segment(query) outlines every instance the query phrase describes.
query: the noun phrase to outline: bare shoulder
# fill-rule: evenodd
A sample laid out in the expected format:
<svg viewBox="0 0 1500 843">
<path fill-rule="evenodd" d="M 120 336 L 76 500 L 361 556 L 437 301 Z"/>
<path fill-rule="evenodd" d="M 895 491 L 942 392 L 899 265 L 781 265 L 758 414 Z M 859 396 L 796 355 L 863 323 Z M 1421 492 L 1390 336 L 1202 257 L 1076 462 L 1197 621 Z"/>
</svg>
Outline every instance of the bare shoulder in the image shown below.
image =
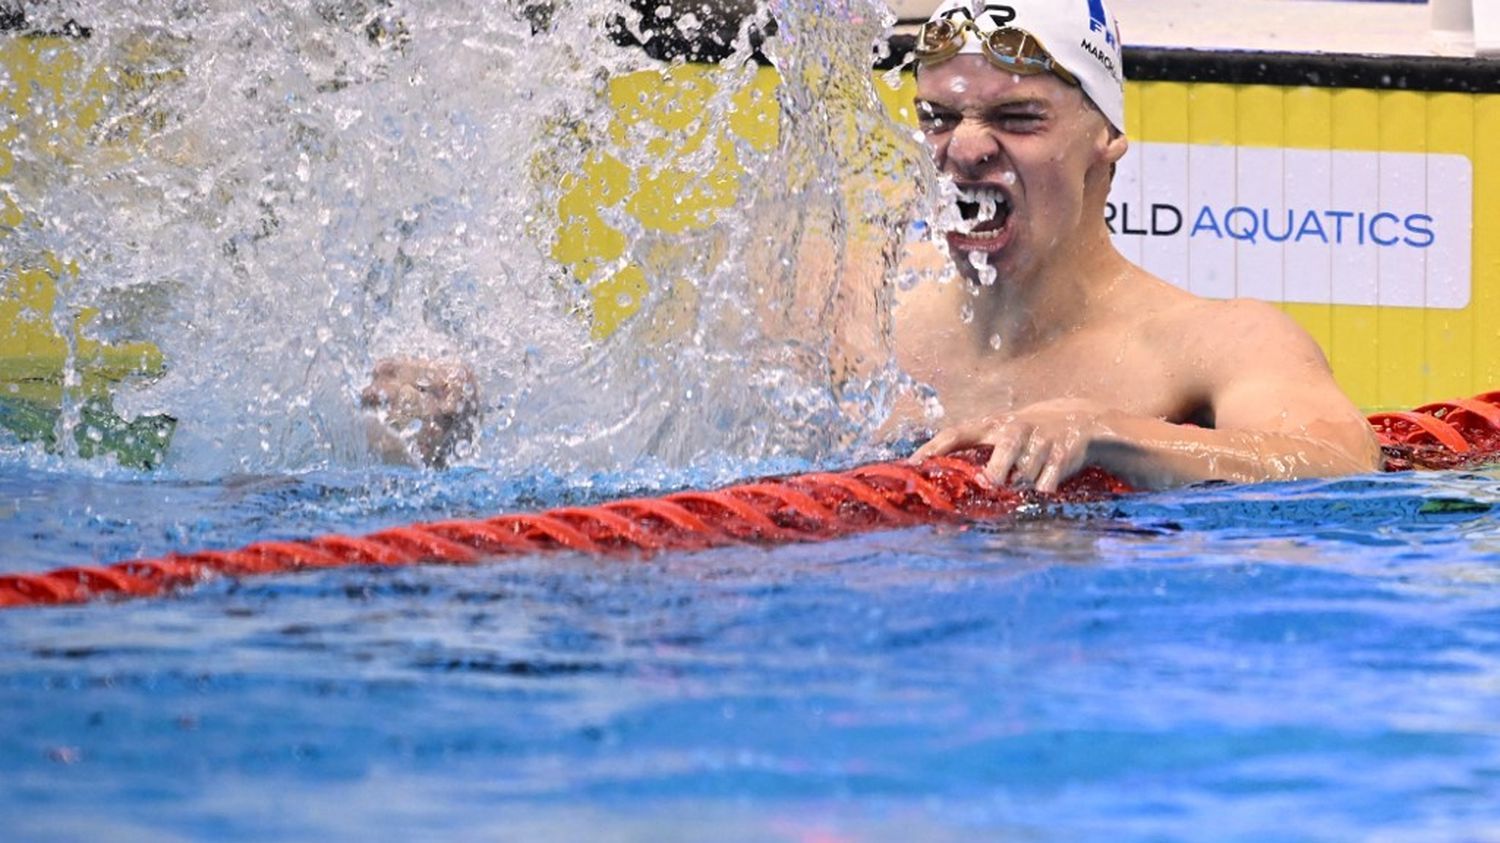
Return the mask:
<svg viewBox="0 0 1500 843">
<path fill-rule="evenodd" d="M 1211 300 L 1190 295 L 1154 315 L 1147 330 L 1159 341 L 1197 350 L 1205 360 L 1217 359 L 1240 367 L 1260 361 L 1279 364 L 1295 361 L 1326 367 L 1326 359 L 1316 341 L 1299 325 L 1278 307 L 1264 301 L 1249 299 Z"/>
<path fill-rule="evenodd" d="M 917 311 L 932 307 L 951 296 L 952 283 L 955 273 L 949 260 L 932 244 L 926 242 L 907 245 L 897 271 L 897 281 L 894 299 L 897 307 Z"/>
<path fill-rule="evenodd" d="M 951 264 L 935 247 L 925 243 L 909 246 L 898 269 L 896 286 L 893 298 L 894 316 L 898 324 L 910 327 L 919 327 L 924 334 L 955 323 L 962 301 L 963 285 L 958 282 Z M 898 330 L 896 334 L 910 333 Z"/>
</svg>

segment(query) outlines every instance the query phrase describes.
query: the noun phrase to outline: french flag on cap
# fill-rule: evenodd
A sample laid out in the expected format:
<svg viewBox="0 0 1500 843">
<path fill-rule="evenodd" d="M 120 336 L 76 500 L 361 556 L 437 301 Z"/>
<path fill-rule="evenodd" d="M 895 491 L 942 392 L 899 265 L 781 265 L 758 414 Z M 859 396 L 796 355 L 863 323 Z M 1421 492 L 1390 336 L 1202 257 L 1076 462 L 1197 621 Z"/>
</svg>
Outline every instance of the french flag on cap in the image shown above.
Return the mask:
<svg viewBox="0 0 1500 843">
<path fill-rule="evenodd" d="M 1116 46 L 1115 36 L 1103 4 L 1103 0 L 1089 0 L 1090 22 L 1090 27 L 1092 31 L 1105 34 L 1106 43 L 1112 47 Z"/>
</svg>

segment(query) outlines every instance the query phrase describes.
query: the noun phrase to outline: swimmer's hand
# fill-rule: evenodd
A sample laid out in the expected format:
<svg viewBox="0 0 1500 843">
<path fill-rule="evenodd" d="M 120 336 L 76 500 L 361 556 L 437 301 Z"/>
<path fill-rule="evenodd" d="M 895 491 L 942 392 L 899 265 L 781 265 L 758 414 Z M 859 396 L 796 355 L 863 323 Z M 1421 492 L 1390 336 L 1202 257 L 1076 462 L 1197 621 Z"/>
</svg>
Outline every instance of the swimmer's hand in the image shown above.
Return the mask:
<svg viewBox="0 0 1500 843">
<path fill-rule="evenodd" d="M 429 361 L 406 358 L 388 358 L 377 362 L 370 384 L 362 391 L 361 405 L 372 412 L 374 422 L 368 431 L 372 447 L 386 459 L 401 462 L 417 462 L 432 467 L 444 467 L 459 450 L 472 440 L 479 409 L 477 382 L 470 368 L 457 361 Z"/>
<path fill-rule="evenodd" d="M 1090 445 L 1110 431 L 1109 420 L 1119 412 L 1095 402 L 1081 399 L 1060 399 L 1036 403 L 1019 410 L 962 423 L 943 430 L 915 452 L 910 461 L 916 463 L 931 457 L 980 446 L 993 446 L 993 453 L 979 477 L 981 483 L 993 486 L 1005 483 L 1021 488 L 1034 487 L 1040 492 L 1051 493 L 1087 465 Z"/>
</svg>

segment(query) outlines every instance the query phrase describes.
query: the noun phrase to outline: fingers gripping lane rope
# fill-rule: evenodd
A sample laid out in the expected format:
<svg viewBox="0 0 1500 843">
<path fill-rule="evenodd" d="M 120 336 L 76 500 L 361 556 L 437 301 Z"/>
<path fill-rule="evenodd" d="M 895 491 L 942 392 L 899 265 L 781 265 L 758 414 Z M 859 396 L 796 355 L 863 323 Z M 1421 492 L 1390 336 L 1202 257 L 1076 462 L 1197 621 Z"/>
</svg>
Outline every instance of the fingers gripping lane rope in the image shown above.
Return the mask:
<svg viewBox="0 0 1500 843">
<path fill-rule="evenodd" d="M 266 541 L 238 549 L 176 554 L 97 567 L 74 567 L 42 573 L 0 575 L 0 608 L 81 603 L 96 599 L 155 596 L 218 576 L 239 577 L 348 566 L 399 566 L 428 563 L 469 564 L 507 556 L 562 552 L 640 557 L 671 550 L 697 550 L 742 543 L 767 544 L 826 540 L 856 533 L 918 525 L 1002 518 L 1028 503 L 1084 502 L 1130 491 L 1123 483 L 1096 469 L 1088 469 L 1052 496 L 982 486 L 976 481 L 988 450 L 976 450 L 911 466 L 904 463 L 873 464 L 837 473 L 813 473 L 751 482 L 715 491 L 684 491 L 652 499 L 621 500 L 590 507 L 565 507 L 538 513 L 504 515 L 484 520 L 453 520 L 391 528 L 361 537 L 329 535 L 302 541 Z M 1387 455 L 1387 469 L 1456 468 L 1495 460 L 1500 453 L 1500 391 L 1496 391 L 1467 399 L 1429 404 L 1410 412 L 1382 413 L 1369 417 Z"/>
</svg>

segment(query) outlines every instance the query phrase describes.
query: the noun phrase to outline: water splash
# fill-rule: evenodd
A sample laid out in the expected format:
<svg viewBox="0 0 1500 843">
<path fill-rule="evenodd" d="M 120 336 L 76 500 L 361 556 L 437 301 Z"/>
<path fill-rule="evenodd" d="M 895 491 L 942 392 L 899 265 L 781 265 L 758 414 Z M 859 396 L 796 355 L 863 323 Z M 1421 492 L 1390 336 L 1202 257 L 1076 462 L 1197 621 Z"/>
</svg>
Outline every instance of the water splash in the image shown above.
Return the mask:
<svg viewBox="0 0 1500 843">
<path fill-rule="evenodd" d="M 28 23 L 47 29 L 52 18 L 91 22 L 92 36 L 73 45 L 83 78 L 104 79 L 99 118 L 66 155 L 22 161 L 26 248 L 79 267 L 59 296 L 60 315 L 96 308 L 93 337 L 155 342 L 169 361 L 163 378 L 115 396 L 126 414 L 166 412 L 180 419 L 169 462 L 186 475 L 293 470 L 367 462 L 357 397 L 375 360 L 390 355 L 461 358 L 477 371 L 487 407 L 473 463 L 514 471 L 608 469 L 648 459 L 677 464 L 727 454 L 749 459 L 848 453 L 886 412 L 899 384 L 889 364 L 886 277 L 926 178 L 920 151 L 884 113 L 874 92 L 869 55 L 890 21 L 874 0 L 774 3 L 757 9 L 750 22 L 778 31 L 762 48 L 779 69 L 780 130 L 774 147 L 760 148 L 728 130 L 758 75 L 747 27 L 710 80 L 716 88 L 693 124 L 712 140 L 663 160 L 658 143 L 671 132 L 648 125 L 620 126 L 614 81 L 629 74 L 680 72 L 610 40 L 610 20 L 639 23 L 639 12 L 610 0 L 546 4 L 457 2 L 435 7 L 396 0 L 327 0 L 316 4 L 159 1 L 124 5 L 84 2 L 27 6 Z M 598 219 L 625 244 L 592 279 L 582 279 L 554 254 L 568 222 L 559 206 L 591 167 L 608 158 L 630 174 L 620 195 L 597 204 Z M 710 186 L 738 197 L 689 226 L 644 222 L 638 194 L 660 187 L 663 171 L 721 175 L 726 154 L 743 174 L 728 186 L 680 179 L 665 204 Z M 633 316 L 607 337 L 591 326 L 589 284 L 628 268 L 645 283 L 608 299 Z M 851 342 L 826 328 L 848 317 L 864 332 Z"/>
</svg>

